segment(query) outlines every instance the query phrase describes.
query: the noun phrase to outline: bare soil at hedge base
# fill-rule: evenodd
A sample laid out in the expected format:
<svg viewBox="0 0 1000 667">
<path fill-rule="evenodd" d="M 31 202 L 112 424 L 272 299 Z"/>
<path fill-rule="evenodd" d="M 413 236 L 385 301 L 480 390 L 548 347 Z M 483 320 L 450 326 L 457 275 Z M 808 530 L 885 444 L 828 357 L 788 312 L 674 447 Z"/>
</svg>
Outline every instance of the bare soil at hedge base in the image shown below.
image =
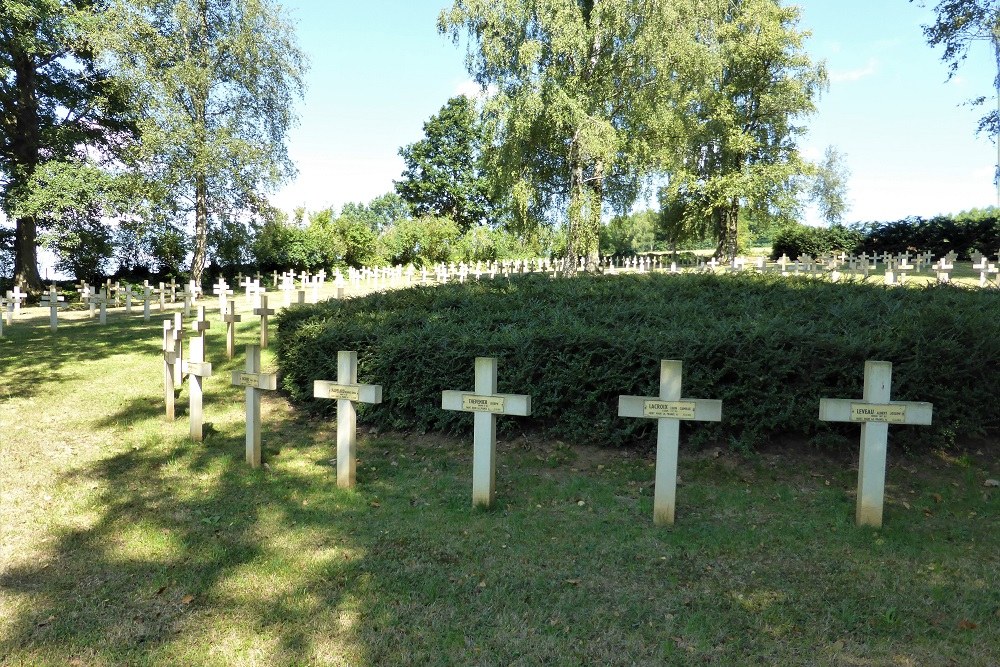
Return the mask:
<svg viewBox="0 0 1000 667">
<path fill-rule="evenodd" d="M 681 437 L 697 446 L 715 444 L 746 451 L 786 438 L 818 447 L 853 450 L 857 427 L 818 422 L 819 398 L 861 398 L 864 361 L 874 359 L 894 362 L 892 399 L 932 402 L 935 410 L 932 427 L 892 427 L 891 446 L 919 450 L 949 448 L 969 438 L 1000 439 L 1000 412 L 995 409 L 995 362 L 1000 356 L 1000 291 L 947 286 L 890 288 L 870 283 L 833 284 L 819 280 L 762 276 L 668 275 L 658 274 L 552 280 L 532 276 L 430 288 L 414 288 L 288 310 L 279 317 L 278 359 L 285 387 L 295 402 L 321 414 L 331 414 L 333 405 L 312 402 L 312 380 L 334 378 L 337 350 L 358 350 L 362 381 L 383 385 L 383 405 L 363 408 L 363 421 L 382 428 L 417 432 L 465 433 L 471 427 L 461 414 L 440 411 L 440 390 L 471 388 L 473 359 L 477 356 L 499 357 L 499 391 L 532 395 L 532 420 L 502 419 L 500 429 L 538 428 L 547 437 L 582 444 L 632 446 L 653 441 L 655 425 L 652 421 L 617 418 L 617 395 L 656 395 L 660 358 L 684 360 L 684 396 L 724 400 L 722 423 L 685 425 Z"/>
</svg>

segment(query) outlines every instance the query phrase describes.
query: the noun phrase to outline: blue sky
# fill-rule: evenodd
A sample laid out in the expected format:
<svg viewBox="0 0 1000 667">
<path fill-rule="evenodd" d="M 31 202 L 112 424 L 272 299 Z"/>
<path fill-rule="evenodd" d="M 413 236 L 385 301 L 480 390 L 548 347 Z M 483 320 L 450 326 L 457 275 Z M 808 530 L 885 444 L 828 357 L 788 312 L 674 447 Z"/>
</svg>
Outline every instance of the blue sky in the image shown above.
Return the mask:
<svg viewBox="0 0 1000 667">
<path fill-rule="evenodd" d="M 819 101 L 819 111 L 807 121 L 810 130 L 801 147 L 807 156 L 818 159 L 829 144 L 845 154 L 851 174 L 847 220 L 893 220 L 912 215 L 928 216 L 997 203 L 993 176 L 997 149 L 989 137 L 974 134 L 981 110 L 964 107 L 964 101 L 982 94 L 993 98 L 994 61 L 989 43 L 978 44 L 957 77 L 947 83 L 947 66 L 939 60 L 940 51 L 927 46 L 920 26 L 933 20 L 932 10 L 901 0 L 800 0 L 803 28 L 813 32 L 806 48 L 816 60 L 825 60 L 830 74 L 830 88 Z M 465 50 L 437 32 L 435 19 L 447 0 L 288 0 L 284 5 L 298 25 L 299 42 L 311 61 L 306 97 L 299 105 L 301 123 L 289 136 L 289 150 L 301 173 L 271 199 L 285 211 L 301 205 L 313 211 L 349 201 L 366 201 L 390 190 L 404 167 L 397 149 L 422 137 L 422 124 L 453 95 L 473 89 L 464 65 Z"/>
</svg>

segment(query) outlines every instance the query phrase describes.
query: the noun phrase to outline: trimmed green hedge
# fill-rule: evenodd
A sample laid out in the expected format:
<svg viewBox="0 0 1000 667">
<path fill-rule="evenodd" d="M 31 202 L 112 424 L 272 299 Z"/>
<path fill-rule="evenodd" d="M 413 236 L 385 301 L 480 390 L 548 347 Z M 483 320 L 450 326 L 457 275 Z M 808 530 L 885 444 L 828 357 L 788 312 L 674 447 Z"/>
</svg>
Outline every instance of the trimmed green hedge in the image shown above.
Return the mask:
<svg viewBox="0 0 1000 667">
<path fill-rule="evenodd" d="M 278 316 L 277 355 L 283 387 L 303 406 L 329 415 L 334 402 L 312 400 L 313 379 L 335 380 L 337 350 L 358 350 L 360 381 L 383 385 L 383 404 L 360 407 L 362 421 L 385 429 L 458 433 L 472 430 L 469 415 L 440 410 L 441 389 L 472 390 L 474 356 L 499 357 L 499 391 L 532 395 L 532 418 L 500 418 L 500 428 L 510 431 L 535 427 L 554 439 L 619 447 L 655 439 L 655 421 L 617 418 L 618 394 L 656 395 L 660 358 L 684 360 L 684 396 L 723 399 L 723 423 L 684 425 L 683 437 L 700 442 L 725 442 L 737 448 L 753 448 L 781 436 L 857 446 L 858 428 L 852 425 L 829 425 L 818 422 L 819 397 L 861 398 L 863 361 L 873 359 L 894 362 L 893 400 L 927 400 L 935 404 L 934 427 L 895 427 L 889 430 L 895 444 L 925 447 L 952 444 L 956 438 L 995 436 L 1000 432 L 1000 411 L 996 410 L 995 364 L 1000 357 L 1000 291 L 976 291 L 947 286 L 907 289 L 761 276 L 662 275 L 590 276 L 558 281 L 539 276 L 428 288 L 421 287 L 288 309 Z"/>
<path fill-rule="evenodd" d="M 771 259 L 776 260 L 784 254 L 794 261 L 801 255 L 809 255 L 815 258 L 826 253 L 845 252 L 853 254 L 862 242 L 863 234 L 859 231 L 838 225 L 827 228 L 797 225 L 780 230 L 775 236 L 772 242 Z"/>
</svg>

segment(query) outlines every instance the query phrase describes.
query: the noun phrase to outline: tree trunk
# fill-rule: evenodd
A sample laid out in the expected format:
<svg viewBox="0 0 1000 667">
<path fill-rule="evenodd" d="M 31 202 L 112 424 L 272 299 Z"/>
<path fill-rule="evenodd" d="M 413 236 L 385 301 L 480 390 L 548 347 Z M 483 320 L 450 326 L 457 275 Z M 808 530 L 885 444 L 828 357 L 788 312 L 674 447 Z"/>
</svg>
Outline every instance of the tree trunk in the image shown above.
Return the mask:
<svg viewBox="0 0 1000 667">
<path fill-rule="evenodd" d="M 32 56 L 18 49 L 12 56 L 17 101 L 14 112 L 15 122 L 11 151 L 13 155 L 12 172 L 5 197 L 8 205 L 25 195 L 28 182 L 34 173 L 40 161 L 40 124 L 37 91 L 37 78 L 36 65 Z M 16 218 L 14 250 L 14 281 L 23 285 L 29 292 L 40 294 L 43 288 L 37 265 L 37 221 L 31 216 Z"/>
<path fill-rule="evenodd" d="M 720 218 L 719 227 L 719 241 L 716 252 L 718 259 L 723 262 L 729 262 L 736 258 L 738 250 L 738 215 L 740 206 L 738 199 L 733 198 L 728 205 L 716 211 Z"/>
<path fill-rule="evenodd" d="M 206 261 L 207 249 L 208 205 L 208 189 L 205 174 L 196 174 L 195 179 L 195 220 L 194 243 L 191 270 L 191 279 L 200 286 Z"/>
<path fill-rule="evenodd" d="M 29 293 L 40 294 L 43 290 L 43 284 L 37 268 L 37 228 L 35 219 L 30 216 L 16 219 L 14 251 L 14 282 L 23 286 Z"/>
</svg>

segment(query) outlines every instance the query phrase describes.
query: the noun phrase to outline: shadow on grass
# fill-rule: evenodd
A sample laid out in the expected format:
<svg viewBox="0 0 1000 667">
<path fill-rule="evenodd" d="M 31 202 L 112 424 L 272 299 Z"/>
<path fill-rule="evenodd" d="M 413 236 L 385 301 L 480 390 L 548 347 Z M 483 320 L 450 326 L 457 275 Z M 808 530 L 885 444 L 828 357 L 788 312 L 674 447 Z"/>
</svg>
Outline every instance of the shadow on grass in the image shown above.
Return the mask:
<svg viewBox="0 0 1000 667">
<path fill-rule="evenodd" d="M 12 652 L 40 662 L 88 659 L 135 662 L 176 641 L 183 645 L 195 636 L 203 650 L 213 632 L 242 634 L 238 627 L 199 627 L 199 610 L 218 606 L 234 612 L 248 636 L 279 624 L 280 643 L 274 649 L 283 661 L 308 662 L 314 649 L 305 629 L 317 611 L 341 605 L 348 586 L 311 587 L 307 595 L 267 586 L 269 579 L 281 579 L 287 572 L 268 572 L 270 559 L 283 549 L 280 536 L 262 533 L 269 527 L 279 534 L 284 526 L 323 530 L 329 543 L 345 553 L 352 553 L 352 540 L 329 524 L 331 512 L 354 524 L 362 507 L 321 502 L 304 506 L 297 491 L 311 482 L 283 473 L 280 478 L 261 470 L 250 470 L 234 452 L 242 449 L 243 439 L 215 434 L 210 444 L 178 443 L 167 452 L 163 447 L 137 447 L 71 474 L 66 481 L 74 485 L 96 485 L 100 490 L 93 504 L 98 518 L 85 527 L 62 530 L 47 547 L 45 560 L 8 570 L 0 581 L 3 590 L 31 596 L 32 604 L 0 646 L 0 663 Z M 324 575 L 344 582 L 355 579 L 362 561 L 341 556 L 323 568 Z M 213 484 L 185 490 L 183 481 L 201 471 L 212 471 Z M 263 569 L 259 577 L 245 572 L 257 564 Z M 243 578 L 245 587 L 230 587 L 231 580 Z"/>
</svg>

